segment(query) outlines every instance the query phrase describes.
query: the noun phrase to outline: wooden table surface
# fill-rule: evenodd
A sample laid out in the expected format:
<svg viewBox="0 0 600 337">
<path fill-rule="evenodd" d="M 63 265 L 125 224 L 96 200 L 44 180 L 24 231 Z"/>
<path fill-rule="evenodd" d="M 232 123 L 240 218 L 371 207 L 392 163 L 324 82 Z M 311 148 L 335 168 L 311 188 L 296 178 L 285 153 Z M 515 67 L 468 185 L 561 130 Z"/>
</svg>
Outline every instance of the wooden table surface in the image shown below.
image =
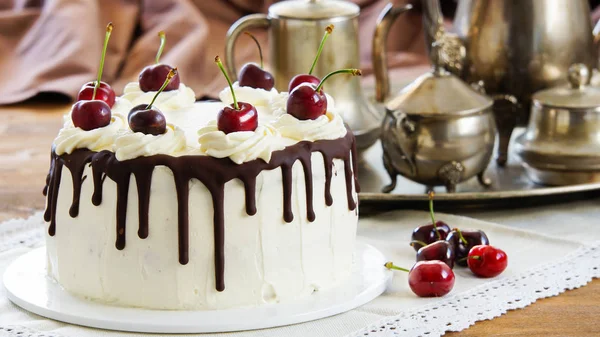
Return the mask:
<svg viewBox="0 0 600 337">
<path fill-rule="evenodd" d="M 51 143 L 62 124 L 62 115 L 69 108 L 69 104 L 46 103 L 42 101 L 35 101 L 17 105 L 0 107 L 0 222 L 15 217 L 25 217 L 44 207 L 44 198 L 41 193 L 48 169 Z M 525 309 L 512 311 L 505 315 L 490 321 L 479 322 L 470 328 L 459 333 L 451 333 L 447 336 L 545 336 L 600 336 L 600 280 L 596 279 L 587 286 L 579 289 L 566 292 L 560 296 L 541 300 Z"/>
</svg>

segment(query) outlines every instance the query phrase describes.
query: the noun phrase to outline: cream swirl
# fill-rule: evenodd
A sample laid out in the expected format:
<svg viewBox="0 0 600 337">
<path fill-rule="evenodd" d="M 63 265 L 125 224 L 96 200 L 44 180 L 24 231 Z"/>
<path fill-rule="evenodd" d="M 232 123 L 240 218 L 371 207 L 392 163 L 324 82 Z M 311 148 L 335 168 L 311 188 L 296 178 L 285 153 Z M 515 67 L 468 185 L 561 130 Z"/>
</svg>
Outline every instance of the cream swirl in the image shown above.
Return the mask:
<svg viewBox="0 0 600 337">
<path fill-rule="evenodd" d="M 232 85 L 234 89 L 236 97 L 239 102 L 244 102 L 252 104 L 254 106 L 268 106 L 272 98 L 276 95 L 278 95 L 278 91 L 274 88 L 269 91 L 259 88 L 254 88 L 246 86 L 239 86 L 239 82 L 235 81 Z M 231 88 L 227 87 L 219 93 L 219 98 L 224 104 L 229 105 L 233 103 L 233 100 L 230 89 Z"/>
<path fill-rule="evenodd" d="M 289 114 L 282 114 L 279 118 L 272 122 L 272 126 L 281 133 L 282 136 L 297 141 L 306 141 L 331 140 L 345 137 L 347 130 L 341 117 L 336 112 L 328 111 L 325 115 L 321 116 L 314 120 L 301 120 Z"/>
<path fill-rule="evenodd" d="M 195 94 L 193 90 L 181 83 L 178 90 L 163 91 L 157 98 L 154 104 L 158 109 L 164 112 L 174 111 L 192 106 L 195 101 Z M 141 104 L 149 104 L 157 92 L 155 91 L 144 92 L 141 90 L 138 82 L 129 82 L 124 89 L 124 94 L 119 98 L 129 101 L 134 106 Z"/>
<path fill-rule="evenodd" d="M 144 156 L 151 156 L 159 154 L 174 155 L 174 156 L 184 154 L 187 148 L 185 134 L 181 129 L 168 123 L 165 134 L 156 135 L 146 134 L 139 132 L 133 132 L 129 130 L 122 132 L 116 139 L 114 145 L 114 151 L 118 160 L 122 161 Z"/>
<path fill-rule="evenodd" d="M 111 121 L 107 126 L 87 131 L 73 125 L 70 115 L 66 115 L 64 127 L 60 130 L 58 135 L 53 142 L 54 150 L 57 155 L 68 154 L 72 153 L 76 149 L 80 149 L 85 148 L 97 152 L 105 150 L 111 150 L 114 142 L 120 131 L 127 127 L 123 117 L 117 114 L 111 116 Z"/>
<path fill-rule="evenodd" d="M 284 149 L 286 145 L 276 130 L 267 125 L 259 125 L 255 131 L 248 131 L 234 132 L 226 134 L 218 129 L 216 121 L 212 120 L 209 124 L 198 131 L 200 148 L 201 152 L 212 157 L 221 158 L 229 157 L 234 162 L 238 164 L 259 158 L 268 163 L 271 158 L 272 152 Z"/>
</svg>

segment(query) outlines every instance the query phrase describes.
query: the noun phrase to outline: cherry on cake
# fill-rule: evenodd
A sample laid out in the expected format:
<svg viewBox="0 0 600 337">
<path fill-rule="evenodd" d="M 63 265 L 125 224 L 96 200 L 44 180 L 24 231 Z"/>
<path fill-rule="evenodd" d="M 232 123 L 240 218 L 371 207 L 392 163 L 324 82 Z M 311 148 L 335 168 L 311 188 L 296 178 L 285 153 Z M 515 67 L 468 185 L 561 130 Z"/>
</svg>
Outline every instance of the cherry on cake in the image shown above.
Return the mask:
<svg viewBox="0 0 600 337">
<path fill-rule="evenodd" d="M 70 292 L 88 299 L 116 305 L 156 309 L 205 310 L 258 306 L 303 298 L 345 282 L 351 276 L 356 229 L 358 221 L 355 138 L 346 127 L 332 100 L 317 85 L 303 90 L 303 95 L 312 92 L 327 103 L 303 115 L 296 103 L 294 115 L 288 113 L 289 100 L 299 94 L 232 85 L 222 93 L 223 102 L 197 103 L 175 108 L 160 98 L 176 90 L 174 97 L 181 94 L 182 87 L 164 92 L 169 80 L 165 77 L 161 87 L 136 111 L 133 104 L 118 104 L 129 96 L 117 98 L 108 124 L 85 130 L 75 125 L 71 112 L 53 144 L 50 169 L 45 190 L 47 201 L 45 219 L 48 223 L 47 238 L 48 274 Z"/>
</svg>

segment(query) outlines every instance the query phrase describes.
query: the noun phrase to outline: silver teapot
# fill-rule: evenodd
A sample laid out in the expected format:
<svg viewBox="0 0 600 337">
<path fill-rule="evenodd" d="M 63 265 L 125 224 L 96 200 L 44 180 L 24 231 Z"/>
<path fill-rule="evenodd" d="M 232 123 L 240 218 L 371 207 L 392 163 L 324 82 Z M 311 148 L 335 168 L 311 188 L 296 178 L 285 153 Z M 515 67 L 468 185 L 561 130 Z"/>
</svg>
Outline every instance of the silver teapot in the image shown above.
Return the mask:
<svg viewBox="0 0 600 337">
<path fill-rule="evenodd" d="M 275 88 L 280 91 L 287 91 L 289 80 L 296 75 L 308 72 L 326 27 L 330 24 L 334 24 L 334 31 L 328 39 L 313 74 L 321 78 L 332 71 L 344 68 L 357 68 L 360 64 L 358 38 L 358 17 L 360 10 L 358 6 L 350 2 L 335 0 L 290 0 L 276 3 L 270 6 L 267 14 L 254 14 L 243 17 L 234 23 L 227 33 L 225 54 L 229 75 L 235 79 L 237 75 L 234 59 L 235 50 L 234 45 L 240 33 L 251 28 L 267 28 L 269 35 L 269 55 L 270 69 L 275 78 Z M 327 81 L 326 90 L 335 100 L 336 106 L 356 137 L 359 150 L 371 146 L 378 138 L 383 115 L 367 99 L 362 91 L 359 78 L 348 75 L 338 75 Z"/>
<path fill-rule="evenodd" d="M 494 111 L 499 131 L 498 165 L 506 164 L 508 145 L 512 131 L 517 124 L 527 124 L 531 94 L 542 89 L 566 83 L 568 67 L 575 63 L 582 63 L 592 70 L 598 63 L 597 45 L 600 29 L 597 24 L 593 34 L 588 0 L 459 0 L 453 26 L 454 33 L 445 32 L 439 0 L 422 0 L 427 46 L 434 40 L 442 44 L 442 65 L 468 83 L 480 83 L 488 94 L 502 101 L 494 105 Z M 391 18 L 392 10 L 388 8 L 382 13 L 382 17 Z"/>
<path fill-rule="evenodd" d="M 396 179 L 398 174 L 416 182 L 427 185 L 428 189 L 438 185 L 446 186 L 448 192 L 455 192 L 457 184 L 477 175 L 481 184 L 489 186 L 492 182 L 483 175 L 493 153 L 496 130 L 492 109 L 493 100 L 470 87 L 457 77 L 443 69 L 436 61 L 433 71 L 423 75 L 402 90 L 398 96 L 390 100 L 386 105 L 386 115 L 383 122 L 381 138 L 383 149 L 383 157 L 384 165 L 391 179 L 391 184 L 383 188 L 383 193 L 391 192 L 396 186 Z M 432 49 L 432 53 L 438 53 L 437 47 Z"/>
</svg>

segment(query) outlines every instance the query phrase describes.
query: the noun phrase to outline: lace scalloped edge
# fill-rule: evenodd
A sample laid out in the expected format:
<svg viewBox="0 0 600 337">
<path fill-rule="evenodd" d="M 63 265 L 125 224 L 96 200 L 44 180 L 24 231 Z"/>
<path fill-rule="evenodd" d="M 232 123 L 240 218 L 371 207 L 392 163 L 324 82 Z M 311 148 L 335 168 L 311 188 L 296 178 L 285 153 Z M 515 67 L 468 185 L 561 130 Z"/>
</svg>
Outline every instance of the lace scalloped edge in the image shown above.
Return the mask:
<svg viewBox="0 0 600 337">
<path fill-rule="evenodd" d="M 44 229 L 43 212 L 38 212 L 28 218 L 24 219 L 13 219 L 0 223 L 0 253 L 22 246 L 27 247 L 34 247 L 42 243 L 44 238 Z"/>
<path fill-rule="evenodd" d="M 441 336 L 447 332 L 464 330 L 478 321 L 489 320 L 504 314 L 509 310 L 524 308 L 539 299 L 556 296 L 566 291 L 584 286 L 594 278 L 600 277 L 600 242 L 580 248 L 561 259 L 543 264 L 521 274 L 500 279 L 487 283 L 432 304 L 409 310 L 398 315 L 386 317 L 381 320 L 351 334 L 347 337 L 420 336 L 427 337 Z"/>
<path fill-rule="evenodd" d="M 379 321 L 349 335 L 347 337 L 418 336 L 429 337 L 440 336 L 450 331 L 461 331 L 481 320 L 489 320 L 504 314 L 509 310 L 524 308 L 539 299 L 555 296 L 565 291 L 584 286 L 594 278 L 600 277 L 600 241 L 592 245 L 584 246 L 556 261 L 549 262 L 517 275 L 496 280 L 419 308 L 408 310 L 398 315 L 385 317 Z M 13 219 L 0 224 L 0 253 L 21 246 L 35 246 L 43 243 L 44 223 L 39 212 L 26 219 Z M 0 326 L 0 337 L 62 337 L 58 334 L 47 332 L 41 332 L 21 326 Z"/>
</svg>

